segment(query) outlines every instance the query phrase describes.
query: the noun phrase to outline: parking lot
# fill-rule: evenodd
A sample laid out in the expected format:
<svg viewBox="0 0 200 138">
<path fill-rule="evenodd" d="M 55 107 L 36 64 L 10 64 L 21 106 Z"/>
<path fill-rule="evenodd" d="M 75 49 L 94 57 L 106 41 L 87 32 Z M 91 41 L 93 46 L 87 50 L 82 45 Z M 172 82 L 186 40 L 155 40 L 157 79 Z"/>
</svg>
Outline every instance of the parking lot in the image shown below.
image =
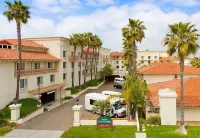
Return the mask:
<svg viewBox="0 0 200 138">
<path fill-rule="evenodd" d="M 76 103 L 76 99 L 74 99 L 69 102 L 50 111 L 42 114 L 23 124 L 19 127 L 17 128 L 22 129 L 26 129 L 43 130 L 65 130 L 69 129 L 72 125 L 73 121 L 73 113 L 72 108 Z M 116 91 L 120 92 L 123 90 L 119 89 L 115 89 L 113 86 L 113 82 L 105 82 L 100 88 L 96 90 L 89 90 L 84 93 L 78 97 L 79 101 L 79 104 L 84 106 L 85 98 L 85 94 L 89 93 L 94 92 L 100 93 L 105 90 Z M 84 108 L 82 112 L 82 117 L 94 117 L 99 116 L 96 114 L 91 113 L 93 112 L 86 111 Z"/>
</svg>

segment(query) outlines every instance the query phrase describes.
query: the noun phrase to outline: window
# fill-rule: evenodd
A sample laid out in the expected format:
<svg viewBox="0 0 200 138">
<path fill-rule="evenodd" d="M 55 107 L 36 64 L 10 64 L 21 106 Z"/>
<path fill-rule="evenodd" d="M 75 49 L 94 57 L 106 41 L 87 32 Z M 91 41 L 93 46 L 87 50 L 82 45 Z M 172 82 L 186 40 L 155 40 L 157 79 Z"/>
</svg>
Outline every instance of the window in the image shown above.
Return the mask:
<svg viewBox="0 0 200 138">
<path fill-rule="evenodd" d="M 152 61 L 148 61 L 148 64 L 152 63 L 150 62 Z"/>
<path fill-rule="evenodd" d="M 85 62 L 82 62 L 82 66 L 86 65 L 85 64 Z"/>
<path fill-rule="evenodd" d="M 93 105 L 96 101 L 92 99 L 90 99 L 90 105 Z"/>
<path fill-rule="evenodd" d="M 148 56 L 148 59 L 151 59 L 151 56 Z"/>
<path fill-rule="evenodd" d="M 157 56 L 154 56 L 155 59 L 157 59 Z"/>
<path fill-rule="evenodd" d="M 175 79 L 177 79 L 177 74 L 175 74 Z"/>
<path fill-rule="evenodd" d="M 122 67 L 123 69 L 123 66 Z"/>
<path fill-rule="evenodd" d="M 79 77 L 81 75 L 81 71 L 79 71 L 78 73 Z"/>
<path fill-rule="evenodd" d="M 72 62 L 71 65 L 72 69 L 74 66 L 74 62 Z"/>
<path fill-rule="evenodd" d="M 25 63 L 21 63 L 21 70 L 25 70 Z M 17 63 L 17 71 L 19 68 L 19 63 Z"/>
<path fill-rule="evenodd" d="M 73 79 L 74 75 L 74 72 L 71 72 L 71 76 Z"/>
<path fill-rule="evenodd" d="M 83 69 L 82 73 L 84 76 L 84 72 L 85 72 Z"/>
<path fill-rule="evenodd" d="M 67 73 L 63 73 L 63 80 L 66 80 L 67 76 Z"/>
<path fill-rule="evenodd" d="M 79 61 L 78 66 L 81 67 L 81 62 L 80 63 Z"/>
<path fill-rule="evenodd" d="M 125 61 L 122 61 L 122 65 L 124 62 Z"/>
<path fill-rule="evenodd" d="M 66 69 L 66 62 L 63 62 L 63 68 Z"/>
<path fill-rule="evenodd" d="M 65 58 L 67 55 L 67 51 L 63 51 L 63 57 Z"/>
<path fill-rule="evenodd" d="M 20 79 L 20 88 L 27 88 L 27 79 Z"/>
<path fill-rule="evenodd" d="M 120 61 L 116 61 L 116 64 L 120 63 L 118 62 Z"/>
<path fill-rule="evenodd" d="M 34 64 L 35 68 L 36 69 L 40 69 L 40 63 L 36 63 Z"/>
<path fill-rule="evenodd" d="M 117 69 L 119 69 L 119 66 L 116 66 Z"/>
<path fill-rule="evenodd" d="M 2 45 L 0 45 L 0 48 L 2 48 Z"/>
<path fill-rule="evenodd" d="M 43 77 L 41 76 L 39 77 L 37 77 L 37 85 L 42 84 L 43 84 Z"/>
<path fill-rule="evenodd" d="M 141 59 L 144 59 L 144 56 L 141 56 Z"/>
<path fill-rule="evenodd" d="M 55 82 L 55 75 L 50 75 L 50 82 Z"/>
<path fill-rule="evenodd" d="M 11 49 L 11 46 L 8 46 L 8 49 Z"/>
<path fill-rule="evenodd" d="M 52 62 L 48 62 L 48 68 L 53 68 L 53 63 Z"/>
<path fill-rule="evenodd" d="M 6 49 L 7 49 L 7 45 L 3 45 L 3 48 Z"/>
</svg>

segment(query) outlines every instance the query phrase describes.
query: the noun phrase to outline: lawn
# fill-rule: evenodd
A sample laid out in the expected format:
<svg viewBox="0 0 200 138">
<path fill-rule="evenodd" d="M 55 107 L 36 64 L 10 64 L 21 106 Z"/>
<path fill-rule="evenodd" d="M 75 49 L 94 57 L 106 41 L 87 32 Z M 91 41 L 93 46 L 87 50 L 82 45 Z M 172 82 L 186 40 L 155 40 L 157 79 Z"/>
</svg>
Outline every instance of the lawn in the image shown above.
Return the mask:
<svg viewBox="0 0 200 138">
<path fill-rule="evenodd" d="M 18 104 L 19 103 L 23 104 L 22 105 L 20 109 L 20 117 L 23 117 L 31 113 L 37 109 L 38 108 L 37 105 L 38 101 L 34 99 L 28 98 L 26 99 L 19 100 Z M 1 118 L 5 119 L 10 118 L 11 110 L 10 112 L 9 105 L 14 104 L 12 103 L 11 103 L 9 104 L 4 108 L 1 110 L 0 111 L 0 118 Z"/>
<path fill-rule="evenodd" d="M 114 130 L 112 130 L 109 128 L 100 128 L 98 131 L 96 126 L 82 126 L 78 127 L 74 127 L 64 133 L 61 137 L 62 138 L 135 138 L 136 127 L 134 126 L 117 126 L 112 129 Z M 200 138 L 200 127 L 192 127 L 194 126 L 186 127 L 189 135 L 185 136 L 181 135 L 174 131 L 179 127 L 177 126 L 161 126 L 159 127 L 148 127 L 146 128 L 147 134 L 147 138 Z"/>
<path fill-rule="evenodd" d="M 12 129 L 13 128 L 7 126 L 5 127 L 0 128 L 0 136 L 3 136 L 11 131 Z"/>
</svg>

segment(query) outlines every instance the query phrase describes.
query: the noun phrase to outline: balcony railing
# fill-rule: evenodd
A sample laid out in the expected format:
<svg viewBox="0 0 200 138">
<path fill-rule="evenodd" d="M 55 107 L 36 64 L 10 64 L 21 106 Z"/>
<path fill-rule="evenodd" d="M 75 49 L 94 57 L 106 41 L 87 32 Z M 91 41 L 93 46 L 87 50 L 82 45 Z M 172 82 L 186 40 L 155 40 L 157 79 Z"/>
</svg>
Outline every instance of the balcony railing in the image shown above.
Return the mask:
<svg viewBox="0 0 200 138">
<path fill-rule="evenodd" d="M 74 56 L 69 56 L 68 58 L 69 62 L 77 62 L 81 60 L 81 57 L 79 56 L 75 56 L 75 59 Z"/>
<path fill-rule="evenodd" d="M 102 58 L 103 61 L 109 61 L 109 58 Z"/>
<path fill-rule="evenodd" d="M 29 69 L 21 70 L 21 76 L 31 75 L 35 74 L 39 74 L 48 73 L 57 72 L 57 69 L 55 68 L 43 68 L 41 69 Z M 16 77 L 18 72 L 18 71 L 16 69 L 15 74 Z"/>
</svg>

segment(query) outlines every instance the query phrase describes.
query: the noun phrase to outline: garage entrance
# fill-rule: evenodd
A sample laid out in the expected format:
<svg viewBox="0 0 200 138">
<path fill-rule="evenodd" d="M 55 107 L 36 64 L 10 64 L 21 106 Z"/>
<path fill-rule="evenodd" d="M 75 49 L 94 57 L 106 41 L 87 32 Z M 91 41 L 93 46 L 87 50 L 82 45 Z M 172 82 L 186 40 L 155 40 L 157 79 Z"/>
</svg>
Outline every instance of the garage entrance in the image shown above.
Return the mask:
<svg viewBox="0 0 200 138">
<path fill-rule="evenodd" d="M 55 89 L 54 91 L 50 91 L 42 94 L 41 97 L 41 103 L 44 104 L 54 101 L 55 101 Z"/>
</svg>

